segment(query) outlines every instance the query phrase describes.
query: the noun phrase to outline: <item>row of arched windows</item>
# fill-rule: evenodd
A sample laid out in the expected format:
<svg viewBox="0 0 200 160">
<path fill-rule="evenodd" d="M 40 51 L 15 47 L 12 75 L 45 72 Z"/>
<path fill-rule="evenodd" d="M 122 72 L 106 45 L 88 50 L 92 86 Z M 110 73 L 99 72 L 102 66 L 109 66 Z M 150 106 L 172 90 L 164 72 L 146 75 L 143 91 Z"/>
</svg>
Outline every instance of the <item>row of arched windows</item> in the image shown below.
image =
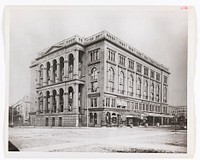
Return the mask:
<svg viewBox="0 0 200 160">
<path fill-rule="evenodd" d="M 46 91 L 43 95 L 42 91 L 41 93 L 39 93 L 38 101 L 39 99 L 38 110 L 39 112 L 43 112 L 47 113 L 52 112 L 50 113 L 63 112 L 64 110 L 64 91 L 61 87 L 58 91 L 54 90 L 53 90 L 51 94 L 50 91 Z M 69 87 L 68 90 L 68 100 L 67 109 L 68 111 L 72 111 L 73 101 L 73 96 L 74 92 L 72 87 Z"/>
<path fill-rule="evenodd" d="M 108 71 L 108 88 L 110 88 L 110 91 L 113 92 L 114 90 L 114 83 L 115 75 L 114 70 L 111 66 Z M 119 92 L 122 94 L 124 94 L 125 90 L 125 75 L 123 71 L 122 70 L 119 74 Z M 130 96 L 132 96 L 134 91 L 134 78 L 132 74 L 130 74 L 128 81 L 128 92 Z M 136 92 L 136 95 L 141 98 L 141 89 L 142 81 L 140 77 L 137 78 L 137 82 L 136 86 L 137 88 Z M 147 79 L 144 83 L 144 98 L 147 99 L 148 99 L 149 89 L 149 85 Z M 150 87 L 150 96 L 151 100 L 154 100 L 154 87 L 155 89 L 153 82 Z M 160 88 L 158 84 L 156 87 L 156 100 L 159 101 Z"/>
<path fill-rule="evenodd" d="M 64 57 L 61 56 L 58 60 L 54 59 L 52 62 L 52 64 L 49 62 L 44 63 L 46 64 L 41 64 L 38 71 L 39 76 L 38 83 L 39 86 L 47 85 L 53 83 L 59 82 L 64 80 L 64 69 L 65 67 L 69 69 L 67 70 L 66 74 L 67 74 L 66 76 L 70 78 L 68 79 L 73 79 L 74 66 L 75 62 L 74 61 L 75 59 L 73 54 L 69 54 L 68 59 L 68 64 L 66 63 L 68 66 L 69 67 L 65 66 L 64 60 L 65 62 Z M 80 73 L 81 65 L 80 58 L 79 58 L 77 66 L 78 70 L 79 77 L 80 77 Z"/>
<path fill-rule="evenodd" d="M 151 83 L 150 88 L 147 80 L 145 80 L 144 83 L 144 91 L 143 95 L 145 99 L 151 98 L 149 99 L 153 101 L 156 100 L 158 103 L 160 100 L 160 86 L 158 85 L 156 85 L 156 89 L 154 83 Z M 115 75 L 114 70 L 111 66 L 108 71 L 108 87 L 112 93 L 113 91 L 114 93 L 114 85 Z M 124 94 L 125 90 L 125 75 L 123 71 L 121 71 L 119 75 L 119 92 L 122 94 Z M 132 74 L 129 76 L 128 83 L 128 92 L 130 96 L 132 96 L 134 91 L 134 78 Z M 141 98 L 142 95 L 141 90 L 142 85 L 142 81 L 140 77 L 137 78 L 136 89 L 136 96 L 140 98 Z M 91 80 L 97 80 L 98 78 L 98 71 L 96 67 L 95 67 L 91 69 Z M 92 91 L 96 91 L 96 90 L 98 83 L 96 82 L 92 82 Z M 165 88 L 164 92 L 165 91 L 164 95 L 166 95 L 165 97 L 167 97 L 167 90 Z M 147 96 L 149 95 L 150 97 Z M 150 96 L 149 94 L 150 92 Z M 167 98 L 163 98 L 165 99 Z"/>
</svg>

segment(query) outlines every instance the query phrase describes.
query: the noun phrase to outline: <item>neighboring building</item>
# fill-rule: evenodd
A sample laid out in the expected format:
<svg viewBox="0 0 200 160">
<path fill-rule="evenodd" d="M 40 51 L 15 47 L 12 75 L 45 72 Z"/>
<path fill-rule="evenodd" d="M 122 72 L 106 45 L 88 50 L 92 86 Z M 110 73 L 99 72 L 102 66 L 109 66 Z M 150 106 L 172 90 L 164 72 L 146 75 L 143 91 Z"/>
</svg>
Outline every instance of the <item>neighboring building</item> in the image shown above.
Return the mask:
<svg viewBox="0 0 200 160">
<path fill-rule="evenodd" d="M 172 106 L 171 114 L 173 115 L 177 115 L 178 117 L 183 116 L 187 119 L 187 106 Z"/>
<path fill-rule="evenodd" d="M 25 96 L 13 105 L 9 107 L 9 125 L 29 125 L 29 119 L 30 105 L 30 101 L 28 96 Z"/>
<path fill-rule="evenodd" d="M 143 121 L 147 121 L 150 125 L 154 125 L 158 122 L 161 124 L 167 124 L 169 120 L 170 116 L 167 110 L 168 104 L 169 70 L 161 64 L 150 58 L 134 48 L 106 31 L 104 31 L 87 38 L 83 38 L 79 36 L 75 36 L 64 40 L 38 53 L 38 57 L 33 61 L 30 67 L 31 71 L 31 92 L 30 96 L 31 104 L 31 125 L 50 126 L 116 126 L 122 123 L 128 125 L 132 124 L 137 125 Z"/>
</svg>

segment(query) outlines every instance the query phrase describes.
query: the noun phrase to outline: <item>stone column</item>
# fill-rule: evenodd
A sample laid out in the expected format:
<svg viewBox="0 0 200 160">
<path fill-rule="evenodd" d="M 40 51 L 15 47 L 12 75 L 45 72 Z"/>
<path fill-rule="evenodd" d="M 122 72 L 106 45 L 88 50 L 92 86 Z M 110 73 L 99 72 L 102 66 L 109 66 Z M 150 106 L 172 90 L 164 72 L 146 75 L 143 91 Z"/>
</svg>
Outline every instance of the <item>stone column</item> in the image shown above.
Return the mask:
<svg viewBox="0 0 200 160">
<path fill-rule="evenodd" d="M 46 65 L 43 70 L 43 86 L 47 85 L 47 70 Z"/>
<path fill-rule="evenodd" d="M 103 110 L 101 120 L 101 126 L 106 126 L 106 114 Z"/>
<path fill-rule="evenodd" d="M 67 80 L 68 80 L 69 76 L 69 62 L 70 61 L 66 60 L 64 62 L 64 79 Z"/>
<path fill-rule="evenodd" d="M 51 65 L 50 70 L 51 73 L 50 78 L 50 84 L 53 84 L 54 82 L 54 76 L 53 69 L 53 65 Z"/>
<path fill-rule="evenodd" d="M 53 111 L 53 96 L 54 95 L 50 94 L 50 108 L 49 109 L 51 114 Z"/>
<path fill-rule="evenodd" d="M 73 74 L 74 78 L 74 79 L 78 79 L 78 72 L 79 58 L 79 50 L 76 49 L 74 52 L 74 76 Z"/>
<path fill-rule="evenodd" d="M 57 81 L 55 82 L 60 82 L 60 76 L 61 78 L 60 71 L 60 63 L 57 63 Z"/>
<path fill-rule="evenodd" d="M 58 93 L 56 96 L 56 113 L 60 112 L 60 98 Z"/>
<path fill-rule="evenodd" d="M 73 110 L 75 113 L 77 115 L 79 114 L 78 105 L 78 85 L 76 82 L 74 85 L 74 89 L 73 102 Z M 76 127 L 78 127 L 79 123 L 78 115 L 76 118 Z"/>
<path fill-rule="evenodd" d="M 47 95 L 43 96 L 43 113 L 45 113 L 47 108 L 47 96 L 45 96 Z"/>
<path fill-rule="evenodd" d="M 153 127 L 155 124 L 155 117 L 153 115 Z"/>
<path fill-rule="evenodd" d="M 161 125 L 163 125 L 163 117 L 161 117 Z"/>
<path fill-rule="evenodd" d="M 66 113 L 68 110 L 68 92 L 65 92 L 64 95 L 64 112 Z"/>
</svg>

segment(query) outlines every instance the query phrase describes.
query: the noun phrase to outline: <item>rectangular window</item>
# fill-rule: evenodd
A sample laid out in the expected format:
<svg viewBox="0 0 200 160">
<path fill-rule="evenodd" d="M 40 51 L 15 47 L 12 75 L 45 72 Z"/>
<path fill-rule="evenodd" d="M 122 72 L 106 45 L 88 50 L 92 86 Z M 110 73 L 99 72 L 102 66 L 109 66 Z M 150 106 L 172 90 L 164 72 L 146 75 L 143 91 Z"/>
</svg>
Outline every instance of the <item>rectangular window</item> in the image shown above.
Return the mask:
<svg viewBox="0 0 200 160">
<path fill-rule="evenodd" d="M 90 101 L 91 103 L 91 107 L 97 107 L 97 98 L 91 98 Z"/>
<path fill-rule="evenodd" d="M 131 102 L 127 101 L 127 109 L 130 109 L 130 103 Z"/>
<path fill-rule="evenodd" d="M 97 92 L 98 83 L 96 82 L 91 82 L 91 92 Z"/>
<path fill-rule="evenodd" d="M 119 64 L 125 66 L 125 56 L 121 55 L 119 55 Z"/>
<path fill-rule="evenodd" d="M 153 80 L 155 77 L 155 73 L 152 69 L 151 71 L 150 76 Z"/>
<path fill-rule="evenodd" d="M 138 63 L 137 64 L 137 72 L 140 73 L 142 72 L 142 65 Z"/>
<path fill-rule="evenodd" d="M 143 110 L 145 110 L 145 104 L 143 104 Z"/>
<path fill-rule="evenodd" d="M 164 76 L 164 83 L 167 84 L 167 78 L 168 80 L 167 76 Z"/>
<path fill-rule="evenodd" d="M 142 105 L 143 104 L 139 103 L 139 110 L 142 110 Z"/>
<path fill-rule="evenodd" d="M 146 111 L 149 111 L 149 108 L 147 103 L 146 106 Z"/>
<path fill-rule="evenodd" d="M 135 103 L 135 109 L 138 110 L 138 103 Z"/>
<path fill-rule="evenodd" d="M 108 48 L 108 59 L 111 61 L 115 62 L 115 54 L 116 52 Z"/>
<path fill-rule="evenodd" d="M 100 49 L 99 48 L 91 51 L 89 51 L 90 56 L 90 60 L 93 61 L 99 60 L 99 55 Z"/>
<path fill-rule="evenodd" d="M 109 107 L 110 107 L 110 98 L 106 98 L 106 106 Z"/>
<path fill-rule="evenodd" d="M 134 61 L 130 59 L 129 60 L 129 67 L 128 65 L 129 69 L 135 70 L 134 69 Z"/>
<path fill-rule="evenodd" d="M 155 112 L 158 112 L 158 106 L 155 106 Z"/>
<path fill-rule="evenodd" d="M 152 105 L 152 111 L 156 111 L 154 109 L 154 105 Z"/>
<path fill-rule="evenodd" d="M 156 80 L 159 81 L 160 81 L 160 74 L 158 73 L 156 73 Z"/>
<path fill-rule="evenodd" d="M 113 99 L 112 98 L 111 107 L 115 107 L 115 99 Z"/>
<path fill-rule="evenodd" d="M 131 102 L 131 109 L 134 110 L 134 102 Z"/>
<path fill-rule="evenodd" d="M 114 92 L 114 82 L 109 81 L 108 83 L 108 87 L 110 90 L 110 92 Z"/>
<path fill-rule="evenodd" d="M 147 76 L 148 76 L 149 73 L 149 69 L 146 67 L 144 67 L 144 75 Z"/>
</svg>

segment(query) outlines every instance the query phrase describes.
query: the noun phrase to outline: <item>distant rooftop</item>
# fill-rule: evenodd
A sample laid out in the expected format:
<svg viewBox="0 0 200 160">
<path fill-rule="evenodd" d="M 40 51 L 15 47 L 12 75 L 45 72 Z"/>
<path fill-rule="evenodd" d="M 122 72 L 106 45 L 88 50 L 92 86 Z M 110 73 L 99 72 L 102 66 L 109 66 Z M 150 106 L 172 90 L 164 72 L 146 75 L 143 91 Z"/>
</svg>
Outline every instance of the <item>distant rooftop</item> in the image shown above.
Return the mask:
<svg viewBox="0 0 200 160">
<path fill-rule="evenodd" d="M 65 39 L 53 45 L 54 46 L 59 48 L 57 49 L 62 48 L 68 46 L 75 43 L 78 43 L 82 45 L 88 45 L 95 42 L 96 41 L 98 41 L 102 39 L 106 39 L 126 50 L 130 52 L 134 55 L 146 61 L 147 61 L 152 64 L 168 72 L 169 72 L 169 69 L 163 65 L 154 60 L 135 48 L 131 46 L 127 43 L 121 40 L 115 36 L 110 33 L 106 31 L 103 31 L 96 34 L 86 38 L 81 37 L 77 35 L 74 36 L 70 38 Z M 38 52 L 38 58 L 45 56 L 45 54 L 47 54 L 49 50 L 52 46 Z M 34 64 L 34 61 L 33 62 Z"/>
</svg>

